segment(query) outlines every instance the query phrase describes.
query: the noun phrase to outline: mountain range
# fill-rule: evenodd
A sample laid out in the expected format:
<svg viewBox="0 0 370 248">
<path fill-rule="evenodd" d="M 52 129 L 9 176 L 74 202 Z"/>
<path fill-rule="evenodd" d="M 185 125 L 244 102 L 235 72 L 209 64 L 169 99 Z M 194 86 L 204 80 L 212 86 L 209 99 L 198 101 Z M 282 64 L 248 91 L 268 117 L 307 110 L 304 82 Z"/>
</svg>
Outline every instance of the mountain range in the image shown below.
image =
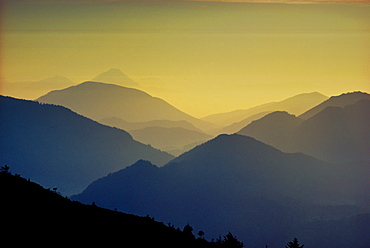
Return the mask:
<svg viewBox="0 0 370 248">
<path fill-rule="evenodd" d="M 240 130 L 241 128 L 249 123 L 242 122 L 245 119 L 249 118 L 254 115 L 265 112 L 282 111 L 286 111 L 290 113 L 298 115 L 303 113 L 313 107 L 329 98 L 317 92 L 310 93 L 305 93 L 294 96 L 278 102 L 272 102 L 260 105 L 249 109 L 241 110 L 237 110 L 225 113 L 216 114 L 204 117 L 202 120 L 217 124 L 223 126 L 228 126 L 233 124 L 240 121 L 241 123 L 232 129 Z M 258 119 L 259 115 L 255 117 Z"/>
<path fill-rule="evenodd" d="M 253 122 L 238 132 L 240 134 L 250 136 L 287 152 L 301 152 L 329 161 L 342 163 L 357 161 L 370 161 L 370 155 L 369 151 L 370 143 L 370 95 L 359 92 L 354 92 L 332 97 L 321 104 L 298 117 L 291 115 L 286 112 L 275 112 Z"/>
<path fill-rule="evenodd" d="M 360 214 L 370 210 L 369 197 L 365 189 L 370 186 L 367 179 L 369 169 L 367 165 L 354 165 L 350 168 L 346 165 L 338 165 L 325 162 L 303 154 L 291 154 L 285 153 L 249 137 L 234 135 L 221 135 L 183 154 L 160 168 L 147 161 L 139 161 L 133 165 L 95 181 L 81 193 L 71 198 L 86 203 L 94 201 L 99 205 L 112 209 L 116 208 L 125 212 L 141 215 L 149 214 L 163 221 L 170 221 L 176 224 L 190 223 L 198 229 L 201 225 L 205 232 L 212 236 L 217 235 L 225 228 L 247 242 L 252 247 L 261 247 L 267 244 L 274 247 L 283 246 L 285 240 L 297 234 L 308 246 L 327 247 L 325 241 L 320 241 L 321 234 L 329 240 L 335 240 L 334 247 L 347 247 L 351 245 L 353 234 L 366 240 L 365 231 L 358 232 L 357 226 L 346 234 L 342 233 L 331 233 L 330 229 L 324 230 L 321 225 L 342 227 L 347 218 L 358 218 L 360 223 L 366 223 L 365 217 Z M 323 232 L 318 234 L 309 230 L 316 227 Z"/>
<path fill-rule="evenodd" d="M 64 107 L 0 96 L 0 115 L 1 119 L 0 126 L 1 133 L 0 140 L 0 163 L 10 165 L 15 172 L 32 179 L 46 187 L 57 187 L 64 194 L 78 193 L 92 181 L 111 172 L 121 169 L 140 159 L 146 159 L 162 165 L 171 160 L 173 156 L 133 140 L 130 134 L 122 130 L 103 125 L 80 115 Z"/>
<path fill-rule="evenodd" d="M 189 223 L 197 230 L 204 230 L 207 238 L 213 238 L 229 230 L 250 247 L 283 247 L 289 239 L 297 237 L 308 247 L 351 247 L 355 242 L 357 247 L 365 247 L 370 241 L 366 232 L 370 226 L 369 170 L 370 124 L 370 95 L 362 92 L 353 92 L 329 98 L 315 92 L 295 96 L 280 102 L 270 103 L 253 108 L 197 119 L 177 109 L 165 101 L 138 90 L 133 81 L 117 69 L 112 69 L 94 78 L 94 82 L 87 82 L 60 90 L 55 90 L 39 98 L 38 102 L 0 96 L 0 164 L 11 166 L 12 172 L 32 179 L 44 186 L 67 195 L 75 194 L 71 199 L 142 216 L 149 215 L 171 225 L 183 226 Z M 209 135 L 222 132 L 231 133 L 239 130 L 238 134 L 213 136 Z M 179 156 L 175 157 L 156 148 L 167 151 Z M 229 125 L 223 128 L 218 124 Z M 164 226 L 154 224 L 160 229 Z"/>
<path fill-rule="evenodd" d="M 215 125 L 198 119 L 187 114 L 181 111 L 159 98 L 153 97 L 146 93 L 136 89 L 119 86 L 118 85 L 95 82 L 84 82 L 84 83 L 61 90 L 52 91 L 36 100 L 40 102 L 65 106 L 78 113 L 97 121 L 107 118 L 116 117 L 128 122 L 144 122 L 156 120 L 188 121 L 196 127 L 204 131 L 214 128 Z"/>
</svg>

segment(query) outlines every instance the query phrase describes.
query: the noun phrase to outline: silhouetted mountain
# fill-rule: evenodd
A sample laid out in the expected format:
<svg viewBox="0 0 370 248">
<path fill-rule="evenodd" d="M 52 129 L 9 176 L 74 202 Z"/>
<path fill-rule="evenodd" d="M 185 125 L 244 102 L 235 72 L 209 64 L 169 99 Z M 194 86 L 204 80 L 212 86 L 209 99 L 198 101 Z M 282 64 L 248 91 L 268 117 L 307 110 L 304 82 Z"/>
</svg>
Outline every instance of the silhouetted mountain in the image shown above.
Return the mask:
<svg viewBox="0 0 370 248">
<path fill-rule="evenodd" d="M 14 96 L 18 98 L 30 99 L 34 99 L 52 90 L 60 89 L 74 85 L 75 83 L 65 77 L 61 76 L 55 76 L 49 78 L 38 81 L 26 82 L 16 82 L 12 83 L 8 82 L 1 82 L 1 95 L 7 95 Z"/>
<path fill-rule="evenodd" d="M 107 71 L 100 74 L 91 80 L 91 81 L 98 82 L 109 83 L 116 84 L 121 86 L 135 88 L 140 87 L 140 85 L 136 82 L 123 73 L 120 69 L 112 68 Z"/>
<path fill-rule="evenodd" d="M 284 100 L 279 102 L 274 102 L 268 103 L 244 110 L 238 110 L 230 112 L 212 115 L 202 118 L 203 120 L 220 125 L 224 126 L 228 126 L 236 122 L 239 122 L 254 115 L 264 112 L 282 111 L 286 111 L 293 114 L 298 115 L 304 112 L 322 102 L 327 99 L 327 97 L 317 92 L 313 92 L 311 93 L 306 93 L 297 95 Z"/>
<path fill-rule="evenodd" d="M 214 125 L 195 118 L 177 109 L 163 100 L 152 96 L 142 91 L 130 88 L 122 87 L 117 85 L 94 82 L 85 82 L 81 84 L 61 90 L 51 92 L 39 98 L 38 101 L 46 103 L 50 103 L 65 106 L 78 113 L 98 121 L 104 118 L 116 117 L 129 122 L 144 122 L 156 120 L 168 120 L 177 121 L 184 120 L 203 130 L 208 129 Z"/>
<path fill-rule="evenodd" d="M 105 118 L 100 121 L 100 123 L 111 126 L 115 127 L 128 131 L 132 130 L 136 130 L 151 127 L 176 128 L 183 128 L 189 130 L 198 132 L 202 132 L 201 130 L 195 127 L 190 123 L 186 121 L 182 120 L 182 121 L 159 120 L 158 120 L 143 122 L 128 122 L 116 117 L 112 117 L 110 118 Z"/>
<path fill-rule="evenodd" d="M 333 96 L 328 99 L 320 104 L 310 109 L 301 115 L 299 117 L 306 120 L 312 117 L 317 114 L 323 110 L 327 107 L 340 107 L 342 108 L 348 105 L 354 104 L 360 100 L 365 99 L 370 100 L 370 95 L 364 92 L 353 92 L 349 93 L 345 93 L 341 95 L 337 96 Z"/>
<path fill-rule="evenodd" d="M 328 220 L 339 219 L 363 212 L 362 207 L 367 207 L 368 194 L 364 191 L 360 194 L 356 191 L 361 187 L 366 188 L 363 184 L 366 180 L 353 180 L 353 174 L 348 173 L 347 167 L 327 163 L 303 154 L 287 154 L 252 138 L 239 135 L 222 135 L 201 145 L 173 160 L 163 167 L 159 168 L 145 161 L 140 161 L 131 166 L 93 182 L 80 194 L 72 198 L 88 203 L 94 201 L 100 205 L 112 209 L 117 208 L 129 213 L 139 214 L 150 214 L 165 222 L 170 221 L 178 226 L 188 222 L 197 229 L 201 227 L 207 235 L 216 236 L 225 228 L 247 243 L 249 247 L 262 247 L 266 245 L 281 247 L 296 234 L 304 232 L 307 225 L 317 218 L 324 218 Z M 318 237 L 324 234 L 308 233 L 303 241 L 309 247 L 311 243 L 320 244 L 315 247 L 323 247 Z M 368 171 L 368 165 L 350 168 L 364 177 Z M 348 244 L 347 240 L 338 233 L 337 242 L 332 245 Z M 323 231 L 333 238 L 335 234 Z"/>
<path fill-rule="evenodd" d="M 188 130 L 180 127 L 167 128 L 161 127 L 148 127 L 141 129 L 128 131 L 133 137 L 133 138 L 138 141 L 145 144 L 149 144 L 158 149 L 168 152 L 173 155 L 177 156 L 186 151 L 184 147 L 188 147 L 191 144 L 204 142 L 212 138 L 212 136 L 200 132 Z M 194 147 L 190 147 L 190 149 Z"/>
<path fill-rule="evenodd" d="M 370 154 L 368 149 L 370 146 L 370 100 L 360 100 L 354 104 L 343 107 L 327 107 L 317 114 L 307 120 L 281 113 L 273 113 L 253 122 L 238 132 L 240 134 L 251 136 L 261 141 L 276 147 L 287 152 L 302 152 L 324 160 L 337 162 L 362 161 L 360 160 L 370 161 Z"/>
<path fill-rule="evenodd" d="M 125 131 L 103 125 L 75 113 L 64 107 L 0 96 L 0 164 L 8 164 L 12 166 L 13 171 L 27 177 L 31 178 L 46 187 L 57 187 L 65 194 L 77 193 L 84 188 L 92 181 L 110 172 L 118 170 L 133 163 L 139 159 L 146 159 L 162 165 L 169 161 L 173 156 L 136 141 Z"/>
<path fill-rule="evenodd" d="M 130 247 L 200 247 L 217 247 L 214 243 L 210 243 L 203 239 L 196 239 L 185 230 L 183 231 L 156 221 L 150 217 L 141 217 L 101 208 L 95 205 L 86 205 L 66 199 L 56 192 L 44 189 L 39 185 L 18 176 L 14 176 L 0 171 L 0 188 L 2 237 L 8 246 L 28 246 L 33 245 L 42 246 L 58 246 L 75 247 L 79 246 L 84 247 L 96 246 L 107 247 L 117 246 Z"/>
</svg>

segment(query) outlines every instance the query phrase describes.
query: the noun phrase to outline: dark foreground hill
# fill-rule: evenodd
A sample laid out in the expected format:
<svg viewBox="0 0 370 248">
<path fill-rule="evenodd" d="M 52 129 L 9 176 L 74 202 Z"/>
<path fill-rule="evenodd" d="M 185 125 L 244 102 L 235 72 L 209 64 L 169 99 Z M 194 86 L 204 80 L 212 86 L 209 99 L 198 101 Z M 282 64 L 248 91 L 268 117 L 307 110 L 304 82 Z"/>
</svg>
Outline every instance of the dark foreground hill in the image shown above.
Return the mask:
<svg viewBox="0 0 370 248">
<path fill-rule="evenodd" d="M 252 138 L 239 135 L 221 135 L 216 138 L 187 152 L 160 168 L 148 162 L 140 161 L 131 166 L 93 182 L 86 190 L 72 198 L 88 203 L 94 201 L 100 205 L 112 209 L 117 208 L 125 212 L 142 215 L 148 213 L 165 222 L 170 221 L 176 225 L 182 225 L 189 223 L 197 229 L 201 228 L 211 237 L 215 237 L 225 229 L 231 231 L 249 247 L 262 247 L 266 245 L 274 247 L 283 247 L 290 238 L 296 237 L 309 247 L 351 247 L 357 236 L 363 240 L 367 237 L 364 231 L 358 231 L 370 218 L 364 219 L 365 215 L 356 217 L 359 221 L 350 226 L 344 223 L 350 223 L 353 217 L 369 210 L 369 198 L 367 190 L 369 183 L 367 177 L 369 170 L 367 165 L 354 165 L 350 167 L 327 163 L 303 154 L 287 154 Z M 323 236 L 336 242 L 329 246 Z M 356 247 L 365 247 L 363 241 Z M 315 228 L 321 231 L 316 233 Z"/>
<path fill-rule="evenodd" d="M 31 178 L 45 187 L 57 187 L 64 194 L 73 194 L 79 192 L 94 180 L 109 173 L 123 168 L 140 159 L 145 159 L 163 165 L 173 158 L 173 156 L 136 141 L 125 131 L 100 124 L 92 120 L 77 114 L 64 107 L 0 96 L 0 163 L 12 165 L 13 171 L 26 177 Z"/>
<path fill-rule="evenodd" d="M 0 174 L 0 197 L 1 203 L 0 207 L 2 231 L 0 245 L 6 245 L 10 247 L 28 247 L 34 245 L 41 247 L 80 247 L 152 247 L 197 247 L 201 248 L 212 247 L 217 247 L 214 243 L 210 243 L 203 239 L 197 239 L 187 230 L 182 231 L 156 221 L 150 217 L 141 217 L 101 208 L 95 205 L 86 205 L 64 198 L 56 192 L 42 188 L 42 187 L 19 176 L 14 176 L 3 171 Z"/>
</svg>

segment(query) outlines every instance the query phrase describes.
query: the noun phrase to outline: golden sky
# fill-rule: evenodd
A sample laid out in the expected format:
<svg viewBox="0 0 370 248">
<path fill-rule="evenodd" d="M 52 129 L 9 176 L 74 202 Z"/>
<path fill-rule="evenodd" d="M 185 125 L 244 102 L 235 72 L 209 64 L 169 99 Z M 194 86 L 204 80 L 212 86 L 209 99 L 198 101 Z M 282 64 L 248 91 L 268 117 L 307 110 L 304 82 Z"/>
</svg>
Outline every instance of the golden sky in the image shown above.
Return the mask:
<svg viewBox="0 0 370 248">
<path fill-rule="evenodd" d="M 182 110 L 198 117 L 214 113 L 246 108 L 269 101 L 281 100 L 292 95 L 312 91 L 317 91 L 329 95 L 355 90 L 370 91 L 370 4 L 362 3 L 298 4 L 250 3 L 231 3 L 172 1 L 163 2 L 151 1 L 120 1 L 107 3 L 103 1 L 72 1 L 3 1 L 2 7 L 1 44 L 1 72 L 2 82 L 35 81 L 61 74 L 77 83 L 92 79 L 98 74 L 111 68 L 117 68 L 147 88 L 149 93 L 163 98 Z"/>
</svg>

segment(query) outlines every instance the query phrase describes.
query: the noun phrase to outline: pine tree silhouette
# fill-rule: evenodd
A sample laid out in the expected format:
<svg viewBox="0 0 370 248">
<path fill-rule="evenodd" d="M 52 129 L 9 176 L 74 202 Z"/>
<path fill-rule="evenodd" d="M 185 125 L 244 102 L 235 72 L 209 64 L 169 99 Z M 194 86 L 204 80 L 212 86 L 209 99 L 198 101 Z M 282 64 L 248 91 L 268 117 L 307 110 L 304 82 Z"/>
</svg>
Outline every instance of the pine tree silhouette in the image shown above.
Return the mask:
<svg viewBox="0 0 370 248">
<path fill-rule="evenodd" d="M 294 238 L 293 241 L 289 242 L 285 248 L 302 248 L 305 246 L 303 245 L 299 245 L 297 238 Z"/>
</svg>

